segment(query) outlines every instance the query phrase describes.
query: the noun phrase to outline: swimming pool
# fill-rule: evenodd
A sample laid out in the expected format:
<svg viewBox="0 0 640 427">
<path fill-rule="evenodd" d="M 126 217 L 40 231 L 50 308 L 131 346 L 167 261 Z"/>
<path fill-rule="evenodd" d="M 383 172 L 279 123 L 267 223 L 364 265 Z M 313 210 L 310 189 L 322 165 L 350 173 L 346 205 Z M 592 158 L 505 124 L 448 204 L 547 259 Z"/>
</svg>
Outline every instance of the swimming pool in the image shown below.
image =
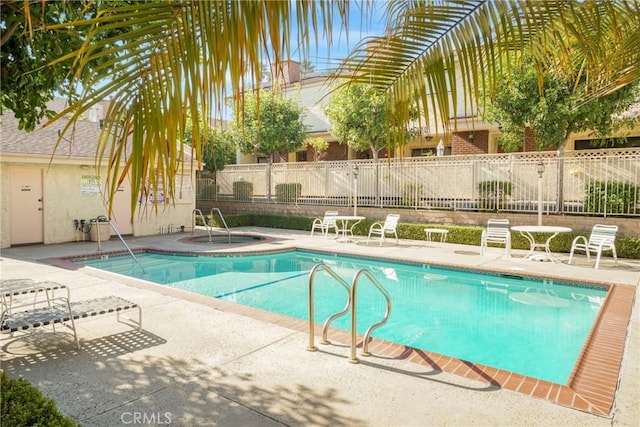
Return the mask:
<svg viewBox="0 0 640 427">
<path fill-rule="evenodd" d="M 315 264 L 323 262 L 348 280 L 363 267 L 370 270 L 389 292 L 392 300 L 392 312 L 388 323 L 374 332 L 374 337 L 486 365 L 561 384 L 566 383 L 606 295 L 606 288 L 554 281 L 440 268 L 428 265 L 415 265 L 303 251 L 291 251 L 249 256 L 181 256 L 151 253 L 137 255 L 145 272 L 135 265 L 130 257 L 122 256 L 75 261 L 83 264 L 189 291 L 303 319 L 308 319 L 308 273 Z M 344 288 L 323 273 L 317 276 L 315 287 L 315 321 L 321 322 L 344 307 L 348 296 Z M 367 286 L 365 281 L 359 286 L 357 331 L 363 334 L 368 326 L 380 320 L 386 308 L 385 300 L 373 286 Z M 349 318 L 345 316 L 332 323 L 333 327 L 349 330 Z"/>
</svg>

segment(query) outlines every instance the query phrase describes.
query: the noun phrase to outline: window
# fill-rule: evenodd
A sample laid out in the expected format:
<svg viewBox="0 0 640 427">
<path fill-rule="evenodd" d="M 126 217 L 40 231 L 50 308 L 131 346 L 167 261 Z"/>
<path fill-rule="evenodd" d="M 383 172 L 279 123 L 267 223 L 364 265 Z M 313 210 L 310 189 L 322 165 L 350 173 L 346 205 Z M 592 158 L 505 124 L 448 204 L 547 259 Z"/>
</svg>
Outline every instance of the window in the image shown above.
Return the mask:
<svg viewBox="0 0 640 427">
<path fill-rule="evenodd" d="M 593 139 L 575 140 L 575 150 L 584 150 L 602 148 L 623 148 L 640 147 L 640 137 L 629 137 L 625 139 L 623 138 L 606 138 L 603 145 L 598 139 Z"/>
<path fill-rule="evenodd" d="M 268 163 L 268 158 L 265 156 L 258 156 L 257 159 L 257 163 Z"/>
<path fill-rule="evenodd" d="M 307 151 L 298 151 L 300 152 L 296 152 L 296 161 L 299 162 L 306 162 L 307 160 Z"/>
<path fill-rule="evenodd" d="M 438 155 L 437 154 L 437 149 L 436 147 L 433 147 L 429 148 L 415 148 L 411 150 L 411 157 L 434 156 Z M 444 154 L 445 155 L 451 155 L 451 147 L 446 147 L 445 145 Z"/>
</svg>

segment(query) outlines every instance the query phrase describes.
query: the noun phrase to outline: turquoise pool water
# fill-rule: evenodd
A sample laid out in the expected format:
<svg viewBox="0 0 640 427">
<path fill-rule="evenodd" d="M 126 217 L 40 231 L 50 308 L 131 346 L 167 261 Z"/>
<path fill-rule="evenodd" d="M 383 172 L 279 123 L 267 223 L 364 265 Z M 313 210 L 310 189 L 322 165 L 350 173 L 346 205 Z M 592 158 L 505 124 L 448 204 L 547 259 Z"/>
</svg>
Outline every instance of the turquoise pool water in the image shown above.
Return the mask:
<svg viewBox="0 0 640 427">
<path fill-rule="evenodd" d="M 129 276 L 302 319 L 308 320 L 308 273 L 315 264 L 322 261 L 350 282 L 356 272 L 363 268 L 369 269 L 391 294 L 392 309 L 389 321 L 373 333 L 374 337 L 562 384 L 566 383 L 606 294 L 606 289 L 591 286 L 470 271 L 439 268 L 433 266 L 405 264 L 302 251 L 245 256 L 180 256 L 150 253 L 136 255 L 144 268 L 144 274 L 129 256 L 106 257 L 75 262 Z M 315 278 L 315 321 L 322 323 L 330 315 L 342 309 L 348 300 L 346 290 L 322 271 Z M 358 288 L 358 333 L 364 333 L 369 326 L 382 318 L 386 305 L 381 293 L 364 278 Z M 333 327 L 349 330 L 349 315 L 332 322 Z"/>
</svg>

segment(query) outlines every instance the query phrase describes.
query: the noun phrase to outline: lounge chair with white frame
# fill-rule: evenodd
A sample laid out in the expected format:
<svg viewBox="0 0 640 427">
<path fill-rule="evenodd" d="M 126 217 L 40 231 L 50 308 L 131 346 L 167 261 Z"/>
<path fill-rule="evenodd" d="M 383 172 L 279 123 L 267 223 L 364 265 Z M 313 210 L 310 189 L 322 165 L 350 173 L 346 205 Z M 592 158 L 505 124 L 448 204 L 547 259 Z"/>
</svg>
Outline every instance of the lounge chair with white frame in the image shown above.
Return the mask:
<svg viewBox="0 0 640 427">
<path fill-rule="evenodd" d="M 371 225 L 367 240 L 368 244 L 372 235 L 380 237 L 380 246 L 382 245 L 385 239 L 386 234 L 393 234 L 396 240 L 396 244 L 399 244 L 399 242 L 396 229 L 398 224 L 400 215 L 396 214 L 388 214 L 384 222 L 385 223 L 377 222 Z"/>
<path fill-rule="evenodd" d="M 481 256 L 485 253 L 488 243 L 503 244 L 505 247 L 505 256 L 510 258 L 511 240 L 510 224 L 508 219 L 489 219 L 486 228 L 483 230 L 481 238 Z"/>
<path fill-rule="evenodd" d="M 313 236 L 314 230 L 319 229 L 322 233 L 323 237 L 326 238 L 328 234 L 329 229 L 333 228 L 337 236 L 338 232 L 338 227 L 336 223 L 336 216 L 338 216 L 338 211 L 326 211 L 323 218 L 315 218 L 312 224 L 311 236 Z"/>
<path fill-rule="evenodd" d="M 579 236 L 574 239 L 572 243 L 568 264 L 571 264 L 575 250 L 581 250 L 586 252 L 587 259 L 590 260 L 590 252 L 596 253 L 596 260 L 594 268 L 598 269 L 602 253 L 604 251 L 610 250 L 612 252 L 615 263 L 617 264 L 617 255 L 615 245 L 615 240 L 618 229 L 618 226 L 614 225 L 609 225 L 595 224 L 588 239 L 584 236 Z"/>
</svg>

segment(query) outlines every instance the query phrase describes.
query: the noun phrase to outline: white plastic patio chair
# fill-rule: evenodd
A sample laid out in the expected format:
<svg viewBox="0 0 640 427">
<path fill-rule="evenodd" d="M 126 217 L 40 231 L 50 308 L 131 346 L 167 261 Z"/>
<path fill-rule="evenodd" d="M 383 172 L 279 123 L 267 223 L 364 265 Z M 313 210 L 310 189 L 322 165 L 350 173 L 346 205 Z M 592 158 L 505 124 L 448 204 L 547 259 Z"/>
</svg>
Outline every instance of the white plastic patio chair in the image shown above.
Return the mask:
<svg viewBox="0 0 640 427">
<path fill-rule="evenodd" d="M 372 235 L 380 237 L 380 246 L 382 245 L 385 239 L 386 234 L 393 234 L 396 240 L 396 244 L 399 244 L 399 242 L 396 229 L 398 224 L 400 215 L 396 214 L 388 214 L 384 222 L 384 223 L 377 222 L 371 225 L 368 236 L 367 242 L 368 244 Z"/>
<path fill-rule="evenodd" d="M 510 258 L 511 240 L 510 224 L 508 219 L 489 219 L 486 228 L 483 230 L 481 238 L 481 256 L 485 253 L 488 243 L 504 244 L 505 248 L 505 256 Z"/>
<path fill-rule="evenodd" d="M 338 228 L 335 217 L 339 215 L 337 211 L 326 211 L 323 218 L 315 218 L 312 224 L 311 236 L 313 236 L 314 230 L 319 229 L 322 233 L 323 237 L 326 238 L 328 234 L 329 229 L 333 227 L 337 236 L 338 232 Z"/>
<path fill-rule="evenodd" d="M 603 251 L 611 250 L 612 252 L 615 264 L 617 264 L 617 255 L 615 245 L 615 240 L 618 229 L 618 226 L 614 225 L 609 225 L 595 224 L 588 239 L 584 236 L 578 236 L 573 240 L 568 263 L 571 264 L 575 249 L 585 251 L 588 260 L 590 261 L 590 252 L 593 252 L 597 254 L 596 260 L 594 268 L 598 269 L 601 256 Z"/>
</svg>

